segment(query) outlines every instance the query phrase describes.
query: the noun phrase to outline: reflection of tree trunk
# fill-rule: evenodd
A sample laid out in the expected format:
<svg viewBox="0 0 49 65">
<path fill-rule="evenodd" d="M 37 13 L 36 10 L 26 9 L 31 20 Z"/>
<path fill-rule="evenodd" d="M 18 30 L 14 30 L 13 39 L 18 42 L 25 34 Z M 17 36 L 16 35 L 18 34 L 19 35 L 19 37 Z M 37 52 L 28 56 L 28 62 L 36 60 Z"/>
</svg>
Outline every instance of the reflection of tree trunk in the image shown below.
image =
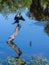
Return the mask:
<svg viewBox="0 0 49 65">
<path fill-rule="evenodd" d="M 11 36 L 9 38 L 7 42 L 18 54 L 20 56 L 22 53 L 18 47 L 17 48 L 17 44 L 16 46 L 13 41 L 17 35 L 21 27 L 20 25 L 18 26 L 17 26 L 15 30 Z"/>
</svg>

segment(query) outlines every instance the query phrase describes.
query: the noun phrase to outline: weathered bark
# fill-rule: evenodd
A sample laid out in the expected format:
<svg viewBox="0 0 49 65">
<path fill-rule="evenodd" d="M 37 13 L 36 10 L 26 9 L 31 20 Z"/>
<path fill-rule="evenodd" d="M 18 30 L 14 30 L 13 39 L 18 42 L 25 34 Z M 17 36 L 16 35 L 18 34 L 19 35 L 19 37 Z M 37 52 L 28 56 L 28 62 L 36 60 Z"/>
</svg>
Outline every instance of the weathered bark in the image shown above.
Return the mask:
<svg viewBox="0 0 49 65">
<path fill-rule="evenodd" d="M 18 26 L 17 26 L 15 30 L 11 36 L 9 38 L 7 42 L 17 53 L 19 55 L 19 57 L 22 53 L 19 48 L 18 48 L 16 44 L 14 44 L 13 40 L 14 40 L 18 33 L 21 27 L 20 25 Z"/>
</svg>

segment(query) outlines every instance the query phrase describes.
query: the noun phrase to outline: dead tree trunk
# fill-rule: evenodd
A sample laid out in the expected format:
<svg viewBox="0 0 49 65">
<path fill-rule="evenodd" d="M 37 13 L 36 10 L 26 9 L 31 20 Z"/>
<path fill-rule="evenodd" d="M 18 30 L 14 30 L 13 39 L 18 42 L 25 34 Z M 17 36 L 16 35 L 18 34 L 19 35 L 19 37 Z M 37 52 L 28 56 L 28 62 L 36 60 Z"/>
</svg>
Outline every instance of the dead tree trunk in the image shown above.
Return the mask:
<svg viewBox="0 0 49 65">
<path fill-rule="evenodd" d="M 9 38 L 7 42 L 17 53 L 19 55 L 19 57 L 22 53 L 19 48 L 18 48 L 16 44 L 14 44 L 13 40 L 14 40 L 18 33 L 21 27 L 20 24 L 18 27 L 18 24 L 14 32 L 13 33 Z"/>
</svg>

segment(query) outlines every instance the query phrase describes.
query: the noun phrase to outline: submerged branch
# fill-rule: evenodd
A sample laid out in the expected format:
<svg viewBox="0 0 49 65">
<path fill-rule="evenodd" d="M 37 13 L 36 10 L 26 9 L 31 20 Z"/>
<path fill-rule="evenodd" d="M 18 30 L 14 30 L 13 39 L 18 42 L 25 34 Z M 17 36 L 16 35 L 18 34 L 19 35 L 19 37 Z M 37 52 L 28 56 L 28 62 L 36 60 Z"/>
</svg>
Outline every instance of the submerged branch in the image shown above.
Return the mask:
<svg viewBox="0 0 49 65">
<path fill-rule="evenodd" d="M 9 38 L 7 42 L 17 53 L 19 55 L 19 57 L 22 53 L 18 47 L 17 48 L 17 44 L 16 46 L 13 41 L 17 35 L 21 27 L 20 25 L 18 26 L 17 26 L 15 30 L 11 36 Z"/>
</svg>

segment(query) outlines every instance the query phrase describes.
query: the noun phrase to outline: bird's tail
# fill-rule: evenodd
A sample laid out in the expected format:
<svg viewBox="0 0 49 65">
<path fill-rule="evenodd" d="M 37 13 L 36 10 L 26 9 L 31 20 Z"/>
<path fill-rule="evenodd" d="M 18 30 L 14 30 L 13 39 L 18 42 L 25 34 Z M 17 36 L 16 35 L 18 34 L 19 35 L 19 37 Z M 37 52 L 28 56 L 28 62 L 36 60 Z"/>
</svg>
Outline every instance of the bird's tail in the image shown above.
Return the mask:
<svg viewBox="0 0 49 65">
<path fill-rule="evenodd" d="M 12 23 L 13 24 L 17 23 L 16 22 L 16 21 Z"/>
</svg>

